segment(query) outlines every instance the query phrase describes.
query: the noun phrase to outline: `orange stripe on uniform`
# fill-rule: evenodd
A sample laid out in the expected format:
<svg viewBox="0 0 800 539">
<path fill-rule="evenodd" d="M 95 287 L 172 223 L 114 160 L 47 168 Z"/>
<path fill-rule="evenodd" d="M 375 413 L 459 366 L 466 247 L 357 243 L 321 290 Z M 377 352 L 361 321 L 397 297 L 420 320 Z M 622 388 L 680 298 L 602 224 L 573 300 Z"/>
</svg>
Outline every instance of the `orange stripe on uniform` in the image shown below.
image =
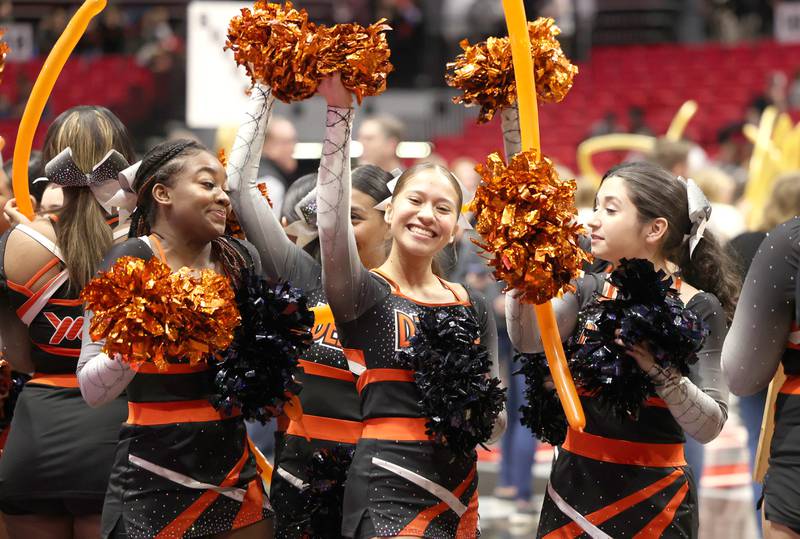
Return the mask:
<svg viewBox="0 0 800 539">
<path fill-rule="evenodd" d="M 394 441 L 428 441 L 432 439 L 426 432 L 426 418 L 377 418 L 365 420 L 361 437 L 367 439 L 378 439 Z"/>
<path fill-rule="evenodd" d="M 57 374 L 35 373 L 29 383 L 68 388 L 78 388 L 79 386 L 76 374 Z"/>
<path fill-rule="evenodd" d="M 800 395 L 800 376 L 796 375 L 789 375 L 780 389 L 779 393 L 783 394 Z"/>
<path fill-rule="evenodd" d="M 207 491 L 198 496 L 200 497 L 158 533 L 155 539 L 171 539 L 177 537 L 183 537 L 184 533 L 191 527 L 202 514 L 220 495 L 217 491 Z M 238 480 L 239 475 L 245 464 L 249 455 L 248 447 L 246 445 L 242 456 L 219 486 L 222 487 L 229 487 L 235 485 Z"/>
<path fill-rule="evenodd" d="M 360 422 L 303 414 L 302 419 L 302 426 L 298 425 L 295 421 L 291 421 L 286 432 L 287 434 L 305 438 L 306 435 L 314 439 L 332 441 L 352 444 L 356 444 L 361 436 L 362 426 Z"/>
<path fill-rule="evenodd" d="M 450 509 L 450 507 L 446 502 L 442 501 L 435 505 L 427 508 L 419 513 L 416 517 L 397 534 L 399 536 L 418 534 L 424 534 L 431 522 L 441 514 Z M 452 491 L 455 496 L 460 498 L 472 482 L 477 469 L 473 467 L 468 475 L 456 489 Z M 470 513 L 472 506 L 472 499 L 467 512 L 462 515 L 462 521 Z M 463 537 L 457 534 L 458 539 Z M 473 536 L 462 536 L 465 537 L 475 537 Z M 460 531 L 461 525 L 458 526 Z"/>
<path fill-rule="evenodd" d="M 340 380 L 350 382 L 354 382 L 354 376 L 349 370 L 345 370 L 304 360 L 298 360 L 298 366 L 302 368 L 305 374 Z"/>
<path fill-rule="evenodd" d="M 633 539 L 657 539 L 661 537 L 664 531 L 674 519 L 674 515 L 682 501 L 684 500 L 689 487 L 688 483 L 684 483 L 670 500 L 663 510 L 646 525 L 647 526 L 635 535 Z"/>
<path fill-rule="evenodd" d="M 569 427 L 566 438 L 562 447 L 568 451 L 591 459 L 618 464 L 657 467 L 677 467 L 686 465 L 683 444 L 640 443 L 603 437 L 577 431 Z"/>
<path fill-rule="evenodd" d="M 232 529 L 235 530 L 255 523 L 263 519 L 263 492 L 258 479 L 253 479 L 248 485 L 246 493 L 239 511 L 233 522 Z"/>
<path fill-rule="evenodd" d="M 585 516 L 589 522 L 595 525 L 599 525 L 618 515 L 637 504 L 649 498 L 668 487 L 684 475 L 681 470 L 675 470 L 671 474 L 636 492 L 606 506 L 590 514 Z M 576 538 L 584 533 L 582 528 L 576 523 L 572 522 L 545 535 L 543 539 Z"/>
<path fill-rule="evenodd" d="M 237 409 L 229 416 L 216 409 L 206 400 L 195 400 L 193 401 L 149 402 L 144 403 L 128 402 L 129 414 L 126 423 L 130 424 L 147 426 L 180 423 L 218 421 L 241 415 Z"/>
<path fill-rule="evenodd" d="M 360 376 L 356 384 L 358 392 L 361 393 L 364 387 L 370 383 L 381 382 L 414 382 L 414 371 L 403 369 L 369 369 Z"/>
</svg>

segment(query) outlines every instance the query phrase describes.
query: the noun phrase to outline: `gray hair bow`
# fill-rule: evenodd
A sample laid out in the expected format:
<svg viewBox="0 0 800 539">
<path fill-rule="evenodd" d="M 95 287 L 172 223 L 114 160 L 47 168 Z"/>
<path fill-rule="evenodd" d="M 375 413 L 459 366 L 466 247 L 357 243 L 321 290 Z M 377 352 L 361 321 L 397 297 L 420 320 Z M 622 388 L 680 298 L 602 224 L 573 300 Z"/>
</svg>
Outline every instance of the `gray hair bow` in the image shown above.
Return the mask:
<svg viewBox="0 0 800 539">
<path fill-rule="evenodd" d="M 686 180 L 687 188 L 687 195 L 689 218 L 692 225 L 690 233 L 683 238 L 689 240 L 689 253 L 690 259 L 701 238 L 702 239 L 712 211 L 711 205 L 702 190 L 692 179 Z"/>
</svg>

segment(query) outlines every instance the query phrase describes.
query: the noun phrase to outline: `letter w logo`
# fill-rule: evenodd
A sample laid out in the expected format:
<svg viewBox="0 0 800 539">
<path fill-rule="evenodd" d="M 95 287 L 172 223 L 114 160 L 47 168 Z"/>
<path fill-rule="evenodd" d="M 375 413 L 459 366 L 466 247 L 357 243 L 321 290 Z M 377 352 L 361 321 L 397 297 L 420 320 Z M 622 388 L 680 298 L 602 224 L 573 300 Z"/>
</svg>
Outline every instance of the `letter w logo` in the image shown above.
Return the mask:
<svg viewBox="0 0 800 539">
<path fill-rule="evenodd" d="M 59 345 L 64 339 L 73 340 L 80 338 L 84 319 L 82 316 L 76 318 L 70 317 L 65 317 L 61 320 L 52 312 L 45 312 L 44 314 L 47 319 L 55 329 L 55 331 L 49 342 L 52 345 Z"/>
</svg>

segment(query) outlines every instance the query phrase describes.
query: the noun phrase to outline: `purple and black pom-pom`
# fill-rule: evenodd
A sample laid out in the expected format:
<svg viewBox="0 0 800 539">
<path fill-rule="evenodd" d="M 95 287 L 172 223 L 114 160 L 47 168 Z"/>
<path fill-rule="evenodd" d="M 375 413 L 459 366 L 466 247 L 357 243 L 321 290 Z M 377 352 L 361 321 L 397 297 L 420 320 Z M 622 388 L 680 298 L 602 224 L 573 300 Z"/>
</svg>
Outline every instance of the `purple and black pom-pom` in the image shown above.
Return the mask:
<svg viewBox="0 0 800 539">
<path fill-rule="evenodd" d="M 435 441 L 447 446 L 455 453 L 470 454 L 478 444 L 482 444 L 490 439 L 495 421 L 504 406 L 506 396 L 498 378 L 490 376 L 491 362 L 487 348 L 483 345 L 475 342 L 480 333 L 480 327 L 474 315 L 467 308 L 451 309 L 428 310 L 421 315 L 417 325 L 417 332 L 411 340 L 410 346 L 398 352 L 398 358 L 415 371 L 415 381 L 422 397 L 419 404 L 428 420 L 426 424 L 428 434 L 432 435 Z"/>
<path fill-rule="evenodd" d="M 302 291 L 285 282 L 274 284 L 257 275 L 246 273 L 236 295 L 242 323 L 237 329 L 232 345 L 221 355 L 215 379 L 215 393 L 210 400 L 214 406 L 229 413 L 238 407 L 245 419 L 264 422 L 282 413 L 283 406 L 291 394 L 299 393 L 301 386 L 292 378 L 298 359 L 308 350 L 312 342 L 311 332 L 314 316 L 307 306 L 307 300 Z"/>
</svg>

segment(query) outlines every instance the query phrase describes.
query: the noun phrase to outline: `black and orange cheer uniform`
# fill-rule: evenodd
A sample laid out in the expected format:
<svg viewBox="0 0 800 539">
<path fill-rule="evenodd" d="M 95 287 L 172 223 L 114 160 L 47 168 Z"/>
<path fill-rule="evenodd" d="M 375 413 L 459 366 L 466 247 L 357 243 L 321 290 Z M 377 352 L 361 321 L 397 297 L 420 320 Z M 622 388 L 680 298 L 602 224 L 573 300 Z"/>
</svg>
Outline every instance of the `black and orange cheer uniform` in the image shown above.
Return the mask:
<svg viewBox="0 0 800 539">
<path fill-rule="evenodd" d="M 105 407 L 94 409 L 89 407 L 82 398 L 75 373 L 81 346 L 83 319 L 82 303 L 78 298 L 79 291 L 72 287 L 56 246 L 47 238 L 26 225 L 20 225 L 0 238 L 0 279 L 7 290 L 9 307 L 16 311 L 6 316 L 17 316 L 29 327 L 31 359 L 35 367 L 35 372 L 20 394 L 0 464 L 0 511 L 9 514 L 46 514 L 82 516 L 101 512 L 120 426 L 125 417 L 125 396 L 115 399 Z M 53 253 L 53 258 L 26 283 L 16 283 L 5 277 L 4 262 L 8 256 L 23 257 L 25 253 L 6 253 L 6 246 L 9 234 L 25 233 Z M 55 267 L 62 270 L 35 292 L 30 288 L 44 275 Z"/>
<path fill-rule="evenodd" d="M 410 536 L 430 538 L 472 538 L 478 535 L 477 455 L 474 451 L 468 455 L 454 453 L 446 447 L 432 441 L 426 433 L 426 420 L 420 405 L 421 395 L 414 381 L 414 370 L 396 358 L 396 353 L 407 346 L 416 329 L 415 323 L 421 313 L 432 310 L 471 309 L 480 321 L 482 334 L 474 336 L 492 349 L 496 330 L 483 298 L 471 293 L 468 301 L 461 301 L 458 295 L 444 280 L 440 283 L 454 295 L 454 302 L 439 304 L 421 303 L 408 297 L 389 279 L 375 271 L 365 283 L 366 297 L 363 314 L 348 322 L 336 322 L 351 370 L 357 377 L 364 426 L 346 482 L 343 533 L 346 537 Z"/>
<path fill-rule="evenodd" d="M 586 426 L 583 432 L 568 428 L 565 442 L 557 451 L 539 520 L 538 537 L 557 539 L 584 537 L 692 538 L 698 535 L 697 489 L 694 478 L 684 456 L 685 434 L 663 400 L 653 394 L 642 407 L 638 418 L 618 418 L 592 396 L 584 393 L 580 398 L 586 418 Z M 694 384 L 704 389 L 720 384 L 719 355 L 726 328 L 725 314 L 717 299 L 709 293 L 697 293 L 686 306 L 709 325 L 712 334 L 706 340 L 689 377 Z M 601 275 L 588 275 L 578 281 L 576 294 L 581 311 L 599 291 L 606 297 L 612 297 L 613 289 Z"/>
<path fill-rule="evenodd" d="M 229 416 L 210 405 L 209 397 L 214 391 L 214 371 L 206 362 L 196 366 L 173 360 L 163 372 L 150 363 L 142 364 L 128 385 L 128 416 L 121 429 L 102 517 L 102 536 L 132 539 L 157 538 L 192 538 L 221 533 L 250 525 L 272 516 L 268 501 L 247 436 L 243 419 L 236 411 Z M 156 250 L 163 259 L 157 240 L 152 237 L 130 240 L 112 249 L 103 265 L 105 270 L 123 255 L 149 260 Z M 229 239 L 246 260 L 253 260 L 249 250 L 243 242 Z"/>
<path fill-rule="evenodd" d="M 325 505 L 342 504 L 341 489 L 335 489 L 319 494 L 312 492 L 308 483 L 308 466 L 314 453 L 322 450 L 345 456 L 353 451 L 361 433 L 360 401 L 356 390 L 354 377 L 348 368 L 334 323 L 317 324 L 312 330 L 314 343 L 299 362 L 295 377 L 303 385 L 299 396 L 303 410 L 303 418 L 300 423 L 289 421 L 286 433 L 276 436 L 276 452 L 270 497 L 276 516 L 276 538 L 301 538 L 308 532 L 309 508 L 319 505 L 309 497 L 317 495 L 337 496 L 339 501 L 327 500 Z M 309 258 L 309 269 L 317 268 L 316 277 L 290 281 L 307 292 L 310 306 L 325 305 L 324 293 L 320 286 L 319 265 Z M 325 530 L 325 537 L 339 537 L 339 529 Z M 314 477 L 315 481 L 325 481 L 326 477 Z"/>
</svg>

